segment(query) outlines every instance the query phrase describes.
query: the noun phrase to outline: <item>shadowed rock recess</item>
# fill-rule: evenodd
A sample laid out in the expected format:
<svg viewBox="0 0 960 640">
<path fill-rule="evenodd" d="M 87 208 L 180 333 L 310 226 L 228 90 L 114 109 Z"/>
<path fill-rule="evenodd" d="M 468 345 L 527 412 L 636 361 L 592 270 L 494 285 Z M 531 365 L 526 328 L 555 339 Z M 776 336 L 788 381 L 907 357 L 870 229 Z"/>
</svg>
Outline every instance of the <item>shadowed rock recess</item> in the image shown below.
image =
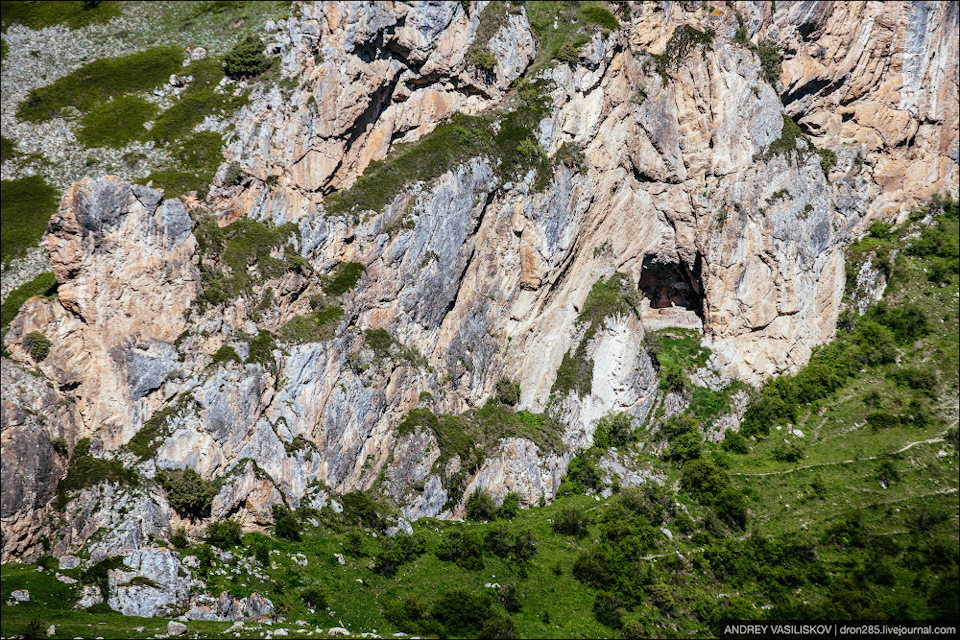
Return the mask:
<svg viewBox="0 0 960 640">
<path fill-rule="evenodd" d="M 648 332 L 670 327 L 691 330 L 712 353 L 693 381 L 760 383 L 773 374 L 798 370 L 836 330 L 846 278 L 844 250 L 876 220 L 897 221 L 933 192 L 958 192 L 958 21 L 955 3 L 777 3 L 735 2 L 750 43 L 773 42 L 784 58 L 772 85 L 755 47 L 735 41 L 739 16 L 723 3 L 626 3 L 618 30 L 597 30 L 572 61 L 544 65 L 524 7 L 518 4 L 489 25 L 495 2 L 294 2 L 289 16 L 261 34 L 280 71 L 278 83 L 257 85 L 226 135 L 225 158 L 208 192 L 182 201 L 112 176 L 87 177 L 67 189 L 43 239 L 57 282 L 56 297 L 31 297 L 8 327 L 2 363 L 2 561 L 87 550 L 96 559 L 122 554 L 128 569 L 114 568 L 107 604 L 128 614 L 155 615 L 187 605 L 190 583 L 156 544 L 181 527 L 198 532 L 207 521 L 234 518 L 253 530 L 274 523 L 273 505 L 339 508 L 343 493 L 373 490 L 408 519 L 462 517 L 474 489 L 500 499 L 516 491 L 523 507 L 553 500 L 572 456 L 592 445 L 597 423 L 611 413 L 627 412 L 637 427 L 678 410 L 644 344 Z M 173 498 L 175 476 L 185 468 L 196 473 L 212 495 L 202 513 L 187 514 Z M 516 404 L 497 403 L 497 384 L 504 376 L 520 386 Z M 479 37 L 497 64 L 481 69 L 466 54 Z M 49 354 L 37 362 L 26 339 L 35 331 L 50 339 Z M 684 48 L 673 35 L 691 27 L 704 37 Z M 248 602 L 207 603 L 213 610 L 241 610 Z M 625 486 L 649 476 L 619 467 Z M 121 586 L 141 574 L 161 586 Z"/>
</svg>

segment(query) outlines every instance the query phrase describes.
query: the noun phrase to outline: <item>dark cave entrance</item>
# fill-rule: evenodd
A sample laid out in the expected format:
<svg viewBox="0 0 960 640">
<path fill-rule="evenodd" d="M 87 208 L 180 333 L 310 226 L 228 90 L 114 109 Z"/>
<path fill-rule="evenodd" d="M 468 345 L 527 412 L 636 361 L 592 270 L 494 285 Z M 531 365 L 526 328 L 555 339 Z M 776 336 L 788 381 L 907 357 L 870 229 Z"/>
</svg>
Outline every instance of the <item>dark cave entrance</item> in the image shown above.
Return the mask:
<svg viewBox="0 0 960 640">
<path fill-rule="evenodd" d="M 643 261 L 638 287 L 649 301 L 651 309 L 663 309 L 676 307 L 693 311 L 702 321 L 704 299 L 701 275 L 701 255 L 697 253 L 692 269 L 681 258 L 676 262 L 666 261 L 656 256 L 646 256 Z"/>
</svg>

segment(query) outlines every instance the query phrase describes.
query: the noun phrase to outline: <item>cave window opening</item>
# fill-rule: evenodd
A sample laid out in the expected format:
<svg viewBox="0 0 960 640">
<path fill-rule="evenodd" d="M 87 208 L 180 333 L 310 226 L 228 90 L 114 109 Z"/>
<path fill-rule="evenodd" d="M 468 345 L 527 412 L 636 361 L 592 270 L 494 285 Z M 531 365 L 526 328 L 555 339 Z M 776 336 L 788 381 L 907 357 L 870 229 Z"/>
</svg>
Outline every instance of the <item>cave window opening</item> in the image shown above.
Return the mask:
<svg viewBox="0 0 960 640">
<path fill-rule="evenodd" d="M 651 309 L 679 308 L 693 311 L 702 321 L 703 315 L 704 297 L 701 276 L 701 257 L 698 253 L 691 269 L 681 258 L 676 261 L 665 260 L 657 256 L 646 256 L 643 261 L 638 287 L 648 301 Z"/>
</svg>

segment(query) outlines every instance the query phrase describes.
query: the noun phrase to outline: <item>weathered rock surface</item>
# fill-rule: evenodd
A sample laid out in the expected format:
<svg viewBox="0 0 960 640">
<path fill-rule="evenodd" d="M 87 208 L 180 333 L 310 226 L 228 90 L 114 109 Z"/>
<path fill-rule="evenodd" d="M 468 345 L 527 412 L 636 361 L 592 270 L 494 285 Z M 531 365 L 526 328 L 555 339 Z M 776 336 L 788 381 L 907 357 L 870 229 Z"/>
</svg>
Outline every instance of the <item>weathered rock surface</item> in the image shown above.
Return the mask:
<svg viewBox="0 0 960 640">
<path fill-rule="evenodd" d="M 750 382 L 801 366 L 835 328 L 845 279 L 843 249 L 874 216 L 896 217 L 934 190 L 957 190 L 957 10 L 948 4 L 788 4 L 772 15 L 768 3 L 738 3 L 751 38 L 778 41 L 786 56 L 776 88 L 766 81 L 756 52 L 730 41 L 738 23 L 731 8 L 684 3 L 632 5 L 622 30 L 596 35 L 581 49 L 579 63 L 544 69 L 551 106 L 533 134 L 550 156 L 571 145 L 583 150 L 583 167 L 552 165 L 546 188 L 529 175 L 503 176 L 494 157 L 466 159 L 428 183 L 410 185 L 381 210 L 326 217 L 324 198 L 349 186 L 398 142 L 414 142 L 453 113 L 511 108 L 509 86 L 534 59 L 534 40 L 523 11 L 509 14 L 486 44 L 499 61 L 491 74 L 481 74 L 464 60 L 482 19 L 458 3 L 328 3 L 307 4 L 269 36 L 268 49 L 279 53 L 284 84 L 258 93 L 238 117 L 226 154 L 246 175 L 236 184 L 225 184 L 229 165 L 222 166 L 209 198 L 222 225 L 244 216 L 275 223 L 296 221 L 300 234 L 290 242 L 314 271 L 257 282 L 252 293 L 219 308 L 189 308 L 199 289 L 197 245 L 183 204 L 111 177 L 82 181 L 69 189 L 44 241 L 60 286 L 57 301 L 29 300 L 4 341 L 16 362 L 3 360 L 4 477 L 3 512 L 4 559 L 36 549 L 46 508 L 66 461 L 47 454 L 50 439 L 95 436 L 96 456 L 117 457 L 149 479 L 162 469 L 192 468 L 205 479 L 226 478 L 211 506 L 214 518 L 235 517 L 251 527 L 270 524 L 273 503 L 326 505 L 330 494 L 377 487 L 400 504 L 404 518 L 462 515 L 464 503 L 449 481 L 462 473 L 460 492 L 519 493 L 524 506 L 553 498 L 573 452 L 592 443 L 597 422 L 611 412 L 627 412 L 639 426 L 661 406 L 666 417 L 683 409 L 683 398 L 660 392 L 655 366 L 641 345 L 646 332 L 669 325 L 699 330 L 712 351 L 711 370 L 694 377 L 705 385 L 737 377 Z M 504 374 L 521 384 L 519 410 L 555 409 L 561 420 L 563 451 L 553 451 L 525 438 L 502 438 L 475 467 L 455 455 L 443 465 L 435 433 L 421 427 L 399 437 L 395 427 L 415 407 L 452 415 L 483 406 Z M 148 535 L 166 535 L 179 523 L 160 487 L 136 489 L 99 485 L 75 497 L 59 525 L 58 555 L 78 548 L 101 527 L 107 532 L 93 547 L 102 556 L 143 546 Z M 328 341 L 279 344 L 270 362 L 249 360 L 249 337 L 308 312 L 320 278 L 347 260 L 367 269 L 356 288 L 337 299 L 345 314 Z M 577 319 L 595 283 L 617 271 L 646 295 L 637 314 L 607 317 L 583 347 L 592 365 L 590 393 L 553 396 L 558 367 L 586 336 Z M 680 24 L 717 32 L 710 45 L 696 45 L 661 76 L 649 55 L 665 52 Z M 177 587 L 132 586 L 110 601 L 134 611 L 154 611 L 183 602 Z M 120 449 L 161 407 L 174 407 L 155 453 L 142 463 Z M 192 603 L 194 619 L 271 615 L 270 602 L 220 600 Z M 24 372 L 23 336 L 37 329 L 54 342 L 39 370 L 53 388 Z M 659 479 L 631 471 L 629 459 L 611 453 L 599 466 L 629 485 Z M 363 331 L 385 329 L 397 342 L 386 355 L 372 349 Z M 227 343 L 246 361 L 211 364 L 211 354 Z M 739 426 L 744 398 L 710 437 Z M 838 163 L 825 174 L 817 147 L 835 150 Z M 792 143 L 786 113 L 809 133 Z M 268 309 L 254 309 L 269 288 L 276 297 Z M 47 457 L 35 470 L 20 462 Z"/>
<path fill-rule="evenodd" d="M 124 565 L 130 569 L 110 570 L 109 575 L 109 590 L 108 605 L 113 609 L 126 615 L 149 617 L 168 615 L 187 606 L 190 595 L 190 572 L 182 567 L 178 553 L 165 548 L 144 548 L 128 550 L 122 555 Z"/>
</svg>

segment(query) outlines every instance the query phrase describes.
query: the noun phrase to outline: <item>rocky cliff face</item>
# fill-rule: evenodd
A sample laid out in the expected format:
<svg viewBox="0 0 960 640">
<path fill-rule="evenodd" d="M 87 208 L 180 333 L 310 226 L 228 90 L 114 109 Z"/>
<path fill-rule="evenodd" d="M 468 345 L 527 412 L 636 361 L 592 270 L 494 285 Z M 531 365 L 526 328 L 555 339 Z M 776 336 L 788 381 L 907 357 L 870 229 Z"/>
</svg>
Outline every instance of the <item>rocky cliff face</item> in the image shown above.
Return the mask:
<svg viewBox="0 0 960 640">
<path fill-rule="evenodd" d="M 124 548 L 183 523 L 153 479 L 159 469 L 191 468 L 207 479 L 222 478 L 210 515 L 267 525 L 274 502 L 321 507 L 352 489 L 376 489 L 398 504 L 405 518 L 460 515 L 470 491 L 519 492 L 524 505 L 552 499 L 574 451 L 589 445 L 601 417 L 623 411 L 650 429 L 655 406 L 676 412 L 680 398 L 664 395 L 642 340 L 647 331 L 667 326 L 695 328 L 714 352 L 703 378 L 757 380 L 801 365 L 834 331 L 845 281 L 843 248 L 873 217 L 896 217 L 934 190 L 957 190 L 957 11 L 949 4 L 846 5 L 823 3 L 735 3 L 750 39 L 774 41 L 785 55 L 781 75 L 771 86 L 755 48 L 734 40 L 739 19 L 733 9 L 690 3 L 631 4 L 621 30 L 593 35 L 574 63 L 545 66 L 534 74 L 546 103 L 530 135 L 549 157 L 579 157 L 506 176 L 497 154 L 483 153 L 442 168 L 433 179 L 406 185 L 381 208 L 328 215 L 330 200 L 403 143 L 416 143 L 454 113 L 485 114 L 495 132 L 523 101 L 509 87 L 536 62 L 537 45 L 523 8 L 507 11 L 491 26 L 484 3 L 330 3 L 296 3 L 289 19 L 268 27 L 268 51 L 280 56 L 282 81 L 242 109 L 208 202 L 221 226 L 247 219 L 298 226 L 290 244 L 308 268 L 271 278 L 257 277 L 248 293 L 221 305 L 190 305 L 200 292 L 201 253 L 184 204 L 111 177 L 82 181 L 68 190 L 45 238 L 59 285 L 58 299 L 29 301 L 5 338 L 3 415 L 3 559 L 35 551 L 41 534 L 55 540 L 59 554 L 77 548 L 99 527 L 110 532 L 101 546 Z M 407 413 L 417 408 L 451 416 L 482 408 L 504 374 L 520 384 L 519 408 L 555 417 L 559 441 L 515 434 L 491 442 L 477 459 L 447 451 L 427 423 L 397 430 Z M 71 496 L 61 528 L 43 520 L 68 458 L 46 453 L 58 436 L 72 448 L 80 437 L 93 437 L 92 455 L 134 467 L 143 480 L 120 515 L 119 495 L 87 509 L 101 485 Z M 307 313 L 335 266 L 350 261 L 366 267 L 356 287 L 336 298 L 344 313 L 322 340 L 284 340 L 281 327 Z M 590 327 L 577 321 L 596 283 L 613 275 L 645 294 L 635 313 L 614 313 Z M 586 390 L 558 391 L 555 383 L 565 357 L 588 363 Z M 48 336 L 54 345 L 35 376 L 23 340 L 33 330 Z M 146 456 L 134 455 L 129 444 L 151 417 L 163 416 Z M 498 62 L 485 72 L 466 59 L 478 37 Z M 255 354 L 251 338 L 264 329 L 282 336 Z M 645 479 L 613 458 L 603 463 L 630 481 Z M 239 358 L 213 359 L 222 346 L 232 346 Z"/>
</svg>

